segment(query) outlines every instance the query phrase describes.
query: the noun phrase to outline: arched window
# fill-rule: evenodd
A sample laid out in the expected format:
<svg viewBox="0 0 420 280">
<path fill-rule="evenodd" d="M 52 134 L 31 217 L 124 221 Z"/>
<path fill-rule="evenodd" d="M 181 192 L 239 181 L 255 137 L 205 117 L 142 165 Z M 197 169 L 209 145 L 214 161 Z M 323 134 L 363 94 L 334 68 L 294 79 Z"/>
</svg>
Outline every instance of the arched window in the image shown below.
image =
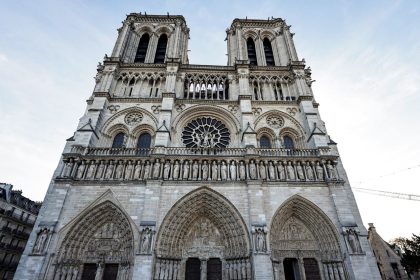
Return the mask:
<svg viewBox="0 0 420 280">
<path fill-rule="evenodd" d="M 125 133 L 121 132 L 115 136 L 113 141 L 112 148 L 123 148 L 125 147 L 125 143 L 126 137 Z"/>
<path fill-rule="evenodd" d="M 134 62 L 137 63 L 144 63 L 146 55 L 150 37 L 149 34 L 145 33 L 141 38 L 138 46 Z"/>
<path fill-rule="evenodd" d="M 264 135 L 262 136 L 261 137 L 259 143 L 260 141 L 260 148 L 270 149 L 271 147 L 271 142 L 269 138 L 270 137 L 268 137 Z"/>
<path fill-rule="evenodd" d="M 151 144 L 151 136 L 150 134 L 146 132 L 141 134 L 138 139 L 137 146 L 138 149 L 145 149 L 150 148 Z"/>
<path fill-rule="evenodd" d="M 291 137 L 286 135 L 286 136 L 283 137 L 284 145 L 285 148 L 288 149 L 294 149 L 295 147 L 294 148 L 294 143 Z"/>
<path fill-rule="evenodd" d="M 256 52 L 255 44 L 252 38 L 248 38 L 247 41 L 247 45 L 248 57 L 250 65 L 257 65 L 257 61 Z"/>
<path fill-rule="evenodd" d="M 162 34 L 159 38 L 158 42 L 155 56 L 154 63 L 164 63 L 166 51 L 167 43 L 168 39 L 166 34 Z"/>
<path fill-rule="evenodd" d="M 266 59 L 266 62 L 267 66 L 275 66 L 274 59 L 271 42 L 270 41 L 268 38 L 265 38 L 263 41 L 264 51 Z"/>
</svg>

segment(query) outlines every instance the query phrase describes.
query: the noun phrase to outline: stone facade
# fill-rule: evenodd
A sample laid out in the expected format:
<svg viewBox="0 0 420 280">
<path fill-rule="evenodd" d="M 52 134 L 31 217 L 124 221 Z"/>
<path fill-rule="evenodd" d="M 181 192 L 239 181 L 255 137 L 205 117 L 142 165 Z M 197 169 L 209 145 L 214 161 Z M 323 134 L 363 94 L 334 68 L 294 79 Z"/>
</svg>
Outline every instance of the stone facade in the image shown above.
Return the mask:
<svg viewBox="0 0 420 280">
<path fill-rule="evenodd" d="M 368 238 L 377 261 L 377 263 L 381 276 L 383 280 L 389 280 L 410 279 L 407 274 L 404 268 L 401 264 L 401 260 L 402 254 L 401 249 L 395 245 L 393 246 L 383 240 L 377 232 L 375 227 L 373 223 L 369 223 L 368 234 Z"/>
<path fill-rule="evenodd" d="M 227 32 L 228 66 L 190 65 L 187 56 L 189 31 L 183 16 L 129 14 L 123 23 L 111 55 L 98 65 L 95 88 L 74 135 L 68 140 L 48 191 L 36 229 L 48 228 L 44 235 L 49 244 L 40 251 L 35 249 L 40 236 L 33 233 L 17 272 L 17 279 L 310 279 L 380 279 L 379 272 L 335 143 L 328 136 L 311 89 L 311 72 L 297 56 L 289 26 L 281 19 L 261 20 L 235 19 Z"/>
<path fill-rule="evenodd" d="M 12 279 L 17 268 L 18 264 L 36 220 L 41 204 L 40 202 L 35 202 L 23 196 L 21 191 L 17 190 L 13 190 L 13 185 L 10 184 L 0 183 L 0 279 Z"/>
</svg>

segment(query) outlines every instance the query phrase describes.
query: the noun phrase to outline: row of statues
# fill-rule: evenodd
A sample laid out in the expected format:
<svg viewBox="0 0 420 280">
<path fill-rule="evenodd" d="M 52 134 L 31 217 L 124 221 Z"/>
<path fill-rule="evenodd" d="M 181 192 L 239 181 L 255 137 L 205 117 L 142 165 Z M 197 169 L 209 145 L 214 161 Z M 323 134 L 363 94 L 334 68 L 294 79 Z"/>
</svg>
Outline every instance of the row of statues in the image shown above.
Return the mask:
<svg viewBox="0 0 420 280">
<path fill-rule="evenodd" d="M 258 180 L 277 181 L 314 181 L 335 180 L 339 179 L 335 161 L 284 161 L 242 160 L 238 161 L 232 160 L 162 160 L 158 159 L 141 161 L 142 160 L 77 160 L 70 158 L 65 160 L 65 165 L 62 171 L 61 177 L 66 178 L 73 178 L 83 180 L 93 180 L 97 179 L 114 180 L 148 180 L 152 179 L 167 180 L 200 180 L 205 181 L 209 180 L 216 181 Z"/>
<path fill-rule="evenodd" d="M 56 268 L 54 272 L 53 280 L 66 280 L 81 279 L 83 272 L 83 268 L 84 268 L 82 263 L 74 262 L 75 263 L 56 264 Z M 118 269 L 118 279 L 123 280 L 128 280 L 130 276 L 130 264 L 119 264 Z M 101 262 L 96 264 L 95 279 L 96 280 L 104 279 L 105 267 L 105 263 Z"/>
<path fill-rule="evenodd" d="M 180 269 L 180 261 L 178 260 L 166 259 L 158 259 L 156 262 L 155 267 L 154 280 L 175 280 L 180 279 L 179 275 Z"/>
</svg>

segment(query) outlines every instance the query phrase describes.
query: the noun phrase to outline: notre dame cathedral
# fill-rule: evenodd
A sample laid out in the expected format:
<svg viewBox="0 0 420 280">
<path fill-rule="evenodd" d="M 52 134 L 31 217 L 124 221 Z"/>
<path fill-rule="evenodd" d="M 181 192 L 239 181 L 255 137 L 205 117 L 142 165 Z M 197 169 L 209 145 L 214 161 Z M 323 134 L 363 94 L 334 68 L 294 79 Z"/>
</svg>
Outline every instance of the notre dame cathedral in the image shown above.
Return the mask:
<svg viewBox="0 0 420 280">
<path fill-rule="evenodd" d="M 80 280 L 178 280 L 252 280 L 320 280 L 381 279 L 352 191 L 335 144 L 328 135 L 311 88 L 311 70 L 298 58 L 290 28 L 283 19 L 235 19 L 226 31 L 228 56 L 227 66 L 189 64 L 188 55 L 189 29 L 183 16 L 132 14 L 128 15 L 118 33 L 114 49 L 97 67 L 96 84 L 75 132 L 67 141 L 59 164 L 54 174 L 38 219 L 16 273 L 15 279 Z"/>
</svg>

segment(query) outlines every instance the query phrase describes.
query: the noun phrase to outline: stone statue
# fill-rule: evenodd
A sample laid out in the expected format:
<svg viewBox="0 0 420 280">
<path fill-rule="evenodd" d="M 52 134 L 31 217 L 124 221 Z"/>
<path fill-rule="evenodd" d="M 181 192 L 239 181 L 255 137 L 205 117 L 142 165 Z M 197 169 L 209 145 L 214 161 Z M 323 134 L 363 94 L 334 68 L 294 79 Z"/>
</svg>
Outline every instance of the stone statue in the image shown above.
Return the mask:
<svg viewBox="0 0 420 280">
<path fill-rule="evenodd" d="M 196 160 L 193 162 L 192 169 L 192 180 L 197 180 L 199 168 L 197 161 Z"/>
<path fill-rule="evenodd" d="M 275 168 L 273 164 L 274 163 L 270 161 L 269 164 L 268 168 L 269 178 L 270 180 L 274 180 L 276 179 L 275 172 Z"/>
<path fill-rule="evenodd" d="M 105 179 L 111 179 L 113 174 L 114 169 L 114 165 L 112 160 L 111 160 L 107 168 L 105 176 Z"/>
<path fill-rule="evenodd" d="M 95 178 L 98 179 L 102 177 L 105 167 L 103 160 L 101 160 L 97 170 Z"/>
<path fill-rule="evenodd" d="M 256 179 L 256 166 L 254 160 L 251 160 L 249 164 L 249 175 L 251 179 Z"/>
<path fill-rule="evenodd" d="M 230 176 L 231 180 L 236 180 L 236 171 L 237 173 L 235 161 L 232 161 L 230 165 L 229 172 L 230 170 Z"/>
<path fill-rule="evenodd" d="M 85 169 L 85 165 L 84 161 L 81 161 L 81 162 L 78 167 L 76 176 L 78 179 L 82 179 L 83 178 L 83 174 Z"/>
<path fill-rule="evenodd" d="M 277 164 L 277 168 L 279 179 L 280 180 L 286 180 L 286 175 L 284 167 L 282 163 L 283 162 L 278 161 Z"/>
<path fill-rule="evenodd" d="M 148 161 L 146 161 L 144 169 L 143 179 L 146 180 L 150 178 L 150 162 Z"/>
<path fill-rule="evenodd" d="M 264 252 L 266 251 L 265 238 L 265 234 L 263 229 L 259 228 L 257 230 L 256 228 L 255 234 L 256 244 L 256 248 L 255 248 L 257 252 Z"/>
<path fill-rule="evenodd" d="M 296 180 L 295 174 L 293 166 L 292 166 L 290 161 L 289 161 L 286 167 L 287 171 L 288 179 L 291 180 Z"/>
<path fill-rule="evenodd" d="M 128 161 L 128 164 L 127 164 L 124 176 L 125 181 L 126 180 L 130 180 L 132 177 L 133 170 L 133 166 L 131 162 L 132 161 Z"/>
<path fill-rule="evenodd" d="M 239 167 L 239 176 L 240 180 L 245 180 L 246 178 L 246 168 L 243 162 L 241 160 Z"/>
<path fill-rule="evenodd" d="M 172 176 L 174 180 L 177 180 L 179 177 L 179 172 L 180 166 L 178 160 L 176 160 L 174 164 L 173 172 Z"/>
<path fill-rule="evenodd" d="M 102 280 L 103 276 L 104 269 L 105 265 L 103 262 L 101 262 L 97 264 L 97 272 L 96 270 L 95 280 Z"/>
<path fill-rule="evenodd" d="M 160 161 L 161 160 L 157 159 L 156 160 L 153 167 L 153 179 L 159 179 L 160 177 Z"/>
<path fill-rule="evenodd" d="M 227 167 L 224 161 L 222 161 L 221 170 L 221 180 L 227 180 Z"/>
<path fill-rule="evenodd" d="M 314 175 L 313 170 L 310 164 L 310 162 L 306 162 L 305 168 L 307 179 L 308 180 L 312 180 L 310 181 L 314 180 Z"/>
<path fill-rule="evenodd" d="M 86 179 L 93 179 L 96 165 L 94 160 L 93 159 L 90 163 L 89 167 L 86 174 Z"/>
<path fill-rule="evenodd" d="M 218 165 L 216 161 L 214 161 L 213 160 L 211 169 L 212 175 L 212 180 L 216 180 L 214 181 L 218 180 Z"/>
<path fill-rule="evenodd" d="M 66 163 L 64 168 L 63 171 L 63 177 L 70 177 L 71 175 L 72 170 L 74 165 L 73 159 L 69 159 L 67 163 Z"/>
<path fill-rule="evenodd" d="M 169 160 L 165 162 L 164 167 L 163 174 L 163 178 L 164 180 L 168 180 L 169 178 L 170 170 L 170 166 L 171 164 Z"/>
<path fill-rule="evenodd" d="M 149 228 L 145 228 L 143 232 L 141 248 L 141 253 L 149 253 L 150 249 L 151 237 L 152 232 Z"/>
<path fill-rule="evenodd" d="M 47 239 L 48 239 L 49 231 L 47 228 L 42 228 L 38 233 L 34 248 L 33 249 L 33 253 L 37 254 L 41 254 L 45 252 L 44 251 Z"/>
<path fill-rule="evenodd" d="M 207 180 L 208 178 L 208 174 L 209 168 L 206 161 L 205 160 L 202 164 L 202 180 Z"/>
<path fill-rule="evenodd" d="M 183 168 L 183 177 L 181 177 L 185 180 L 188 180 L 189 179 L 190 167 L 189 162 L 187 159 L 184 163 Z"/>
<path fill-rule="evenodd" d="M 261 161 L 260 160 L 259 167 L 260 179 L 262 180 L 266 180 L 267 178 L 266 172 L 266 168 L 263 162 Z"/>
<path fill-rule="evenodd" d="M 124 165 L 123 165 L 122 161 L 119 161 L 117 164 L 116 170 L 115 173 L 115 178 L 117 179 L 121 179 L 123 171 L 123 169 Z"/>
<path fill-rule="evenodd" d="M 337 178 L 336 171 L 334 166 L 329 160 L 326 165 L 327 170 L 329 175 L 329 179 L 334 180 L 338 179 Z"/>
<path fill-rule="evenodd" d="M 135 178 L 133 179 L 139 179 L 140 177 L 142 164 L 141 161 L 137 161 L 135 168 L 133 177 Z"/>
<path fill-rule="evenodd" d="M 299 161 L 296 165 L 296 172 L 299 180 L 305 180 L 303 168 L 300 162 Z"/>
<path fill-rule="evenodd" d="M 316 164 L 316 171 L 318 179 L 319 180 L 321 181 L 324 180 L 324 170 L 322 166 L 321 167 L 320 162 L 317 161 Z"/>
<path fill-rule="evenodd" d="M 350 247 L 352 251 L 352 253 L 362 253 L 362 251 L 358 237 L 357 231 L 354 229 L 351 228 L 346 231 L 347 235 L 347 239 Z"/>
</svg>

